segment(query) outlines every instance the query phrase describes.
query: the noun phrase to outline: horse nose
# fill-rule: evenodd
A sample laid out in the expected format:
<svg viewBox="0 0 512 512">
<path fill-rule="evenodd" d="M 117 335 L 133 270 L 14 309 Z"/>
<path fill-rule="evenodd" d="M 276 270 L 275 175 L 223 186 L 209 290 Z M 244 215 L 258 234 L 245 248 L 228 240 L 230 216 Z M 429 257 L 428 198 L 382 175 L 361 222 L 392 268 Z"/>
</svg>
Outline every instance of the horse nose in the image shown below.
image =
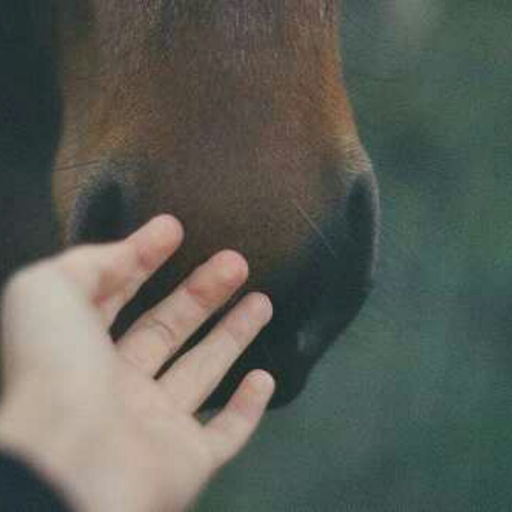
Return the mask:
<svg viewBox="0 0 512 512">
<path fill-rule="evenodd" d="M 380 207 L 377 181 L 372 171 L 368 170 L 358 174 L 349 186 L 347 196 L 342 211 L 323 226 L 323 232 L 326 238 L 331 241 L 331 251 L 321 251 L 319 247 L 313 248 L 309 268 L 316 269 L 305 273 L 306 277 L 300 289 L 307 289 L 316 294 L 318 300 L 310 311 L 299 311 L 297 315 L 310 319 L 304 323 L 298 343 L 299 352 L 303 361 L 311 365 L 323 354 L 330 343 L 336 341 L 359 312 L 373 286 L 378 254 L 378 229 L 380 213 Z M 286 302 L 283 307 L 289 307 Z"/>
<path fill-rule="evenodd" d="M 353 184 L 350 191 L 346 212 L 346 223 L 348 230 L 348 236 L 352 260 L 349 272 L 361 275 L 361 281 L 366 292 L 374 276 L 378 253 L 378 228 L 380 221 L 380 206 L 377 181 L 373 172 L 362 172 Z"/>
<path fill-rule="evenodd" d="M 66 237 L 67 245 L 73 245 L 91 243 L 102 243 L 121 239 L 127 236 L 134 227 L 134 217 L 135 207 L 134 192 L 128 181 L 110 173 L 106 172 L 91 179 L 82 187 L 76 198 L 75 204 L 67 226 Z"/>
</svg>

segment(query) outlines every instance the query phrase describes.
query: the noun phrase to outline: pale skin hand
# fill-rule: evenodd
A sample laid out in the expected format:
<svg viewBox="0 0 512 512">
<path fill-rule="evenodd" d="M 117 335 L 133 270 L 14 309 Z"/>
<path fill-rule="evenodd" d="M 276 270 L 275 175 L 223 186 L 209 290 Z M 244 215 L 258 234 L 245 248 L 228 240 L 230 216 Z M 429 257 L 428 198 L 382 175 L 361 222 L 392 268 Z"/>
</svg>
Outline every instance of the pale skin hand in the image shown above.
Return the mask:
<svg viewBox="0 0 512 512">
<path fill-rule="evenodd" d="M 79 512 L 168 512 L 185 510 L 217 471 L 240 451 L 257 427 L 275 387 L 270 374 L 259 370 L 249 373 L 226 407 L 204 425 L 193 415 L 233 363 L 273 315 L 269 299 L 257 292 L 244 297 L 200 344 L 183 356 L 158 381 L 153 378 L 163 362 L 185 342 L 195 330 L 246 281 L 249 269 L 243 257 L 232 251 L 222 251 L 200 267 L 167 298 L 139 319 L 116 346 L 107 331 L 121 309 L 159 266 L 180 246 L 184 233 L 178 221 L 169 215 L 160 215 L 122 242 L 77 247 L 37 263 L 17 273 L 5 288 L 2 311 L 2 328 L 4 375 L 4 399 L 0 413 L 0 446 L 24 456 L 60 488 Z"/>
</svg>

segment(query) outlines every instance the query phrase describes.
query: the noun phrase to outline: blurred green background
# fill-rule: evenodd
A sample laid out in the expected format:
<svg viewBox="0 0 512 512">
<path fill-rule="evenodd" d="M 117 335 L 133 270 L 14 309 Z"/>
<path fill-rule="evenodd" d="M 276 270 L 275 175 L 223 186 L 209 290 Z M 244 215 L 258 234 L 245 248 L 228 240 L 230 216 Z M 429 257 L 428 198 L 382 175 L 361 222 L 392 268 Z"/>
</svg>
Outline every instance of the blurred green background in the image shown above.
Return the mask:
<svg viewBox="0 0 512 512">
<path fill-rule="evenodd" d="M 217 511 L 512 511 L 512 270 L 512 128 L 512 1 L 499 0 L 345 0 L 343 12 L 343 50 L 348 87 L 364 142 L 374 162 L 382 194 L 381 256 L 375 291 L 357 321 L 317 367 L 303 396 L 290 407 L 269 414 L 256 438 L 246 452 L 221 475 L 199 502 L 196 512 Z"/>
</svg>

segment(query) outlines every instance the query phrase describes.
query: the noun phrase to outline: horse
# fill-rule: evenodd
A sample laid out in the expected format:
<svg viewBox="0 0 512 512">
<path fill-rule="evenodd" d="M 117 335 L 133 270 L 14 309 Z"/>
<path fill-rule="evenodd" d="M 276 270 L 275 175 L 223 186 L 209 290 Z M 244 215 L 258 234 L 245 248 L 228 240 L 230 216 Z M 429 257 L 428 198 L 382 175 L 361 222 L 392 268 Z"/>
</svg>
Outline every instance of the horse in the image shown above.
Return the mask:
<svg viewBox="0 0 512 512">
<path fill-rule="evenodd" d="M 3 9 L 0 21 L 0 60 L 5 69 L 0 79 L 0 216 L 0 281 L 31 260 L 80 244 L 119 240 L 159 213 L 173 213 L 185 224 L 186 241 L 182 249 L 151 278 L 115 321 L 110 333 L 117 341 L 140 314 L 163 299 L 192 269 L 219 250 L 230 247 L 244 255 L 250 264 L 250 278 L 243 290 L 190 340 L 185 351 L 198 340 L 242 293 L 257 289 L 270 295 L 275 311 L 272 322 L 235 365 L 206 406 L 221 406 L 249 370 L 258 367 L 272 372 L 278 385 L 271 406 L 284 406 L 298 396 L 316 363 L 356 317 L 371 288 L 376 263 L 379 216 L 378 188 L 369 158 L 359 138 L 345 86 L 340 48 L 340 7 L 335 0 L 48 0 L 22 0 Z"/>
</svg>

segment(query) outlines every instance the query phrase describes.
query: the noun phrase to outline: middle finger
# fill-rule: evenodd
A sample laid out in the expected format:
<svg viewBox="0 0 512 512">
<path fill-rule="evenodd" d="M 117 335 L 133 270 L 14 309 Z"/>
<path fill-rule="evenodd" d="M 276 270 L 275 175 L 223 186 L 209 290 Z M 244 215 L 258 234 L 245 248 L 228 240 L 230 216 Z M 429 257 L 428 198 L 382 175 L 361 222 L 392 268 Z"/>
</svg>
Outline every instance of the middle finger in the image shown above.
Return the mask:
<svg viewBox="0 0 512 512">
<path fill-rule="evenodd" d="M 209 317 L 232 296 L 248 277 L 248 266 L 244 258 L 234 251 L 227 250 L 216 254 L 192 273 L 172 294 L 138 319 L 118 343 L 120 353 L 146 373 L 154 376 L 160 368 Z"/>
</svg>

